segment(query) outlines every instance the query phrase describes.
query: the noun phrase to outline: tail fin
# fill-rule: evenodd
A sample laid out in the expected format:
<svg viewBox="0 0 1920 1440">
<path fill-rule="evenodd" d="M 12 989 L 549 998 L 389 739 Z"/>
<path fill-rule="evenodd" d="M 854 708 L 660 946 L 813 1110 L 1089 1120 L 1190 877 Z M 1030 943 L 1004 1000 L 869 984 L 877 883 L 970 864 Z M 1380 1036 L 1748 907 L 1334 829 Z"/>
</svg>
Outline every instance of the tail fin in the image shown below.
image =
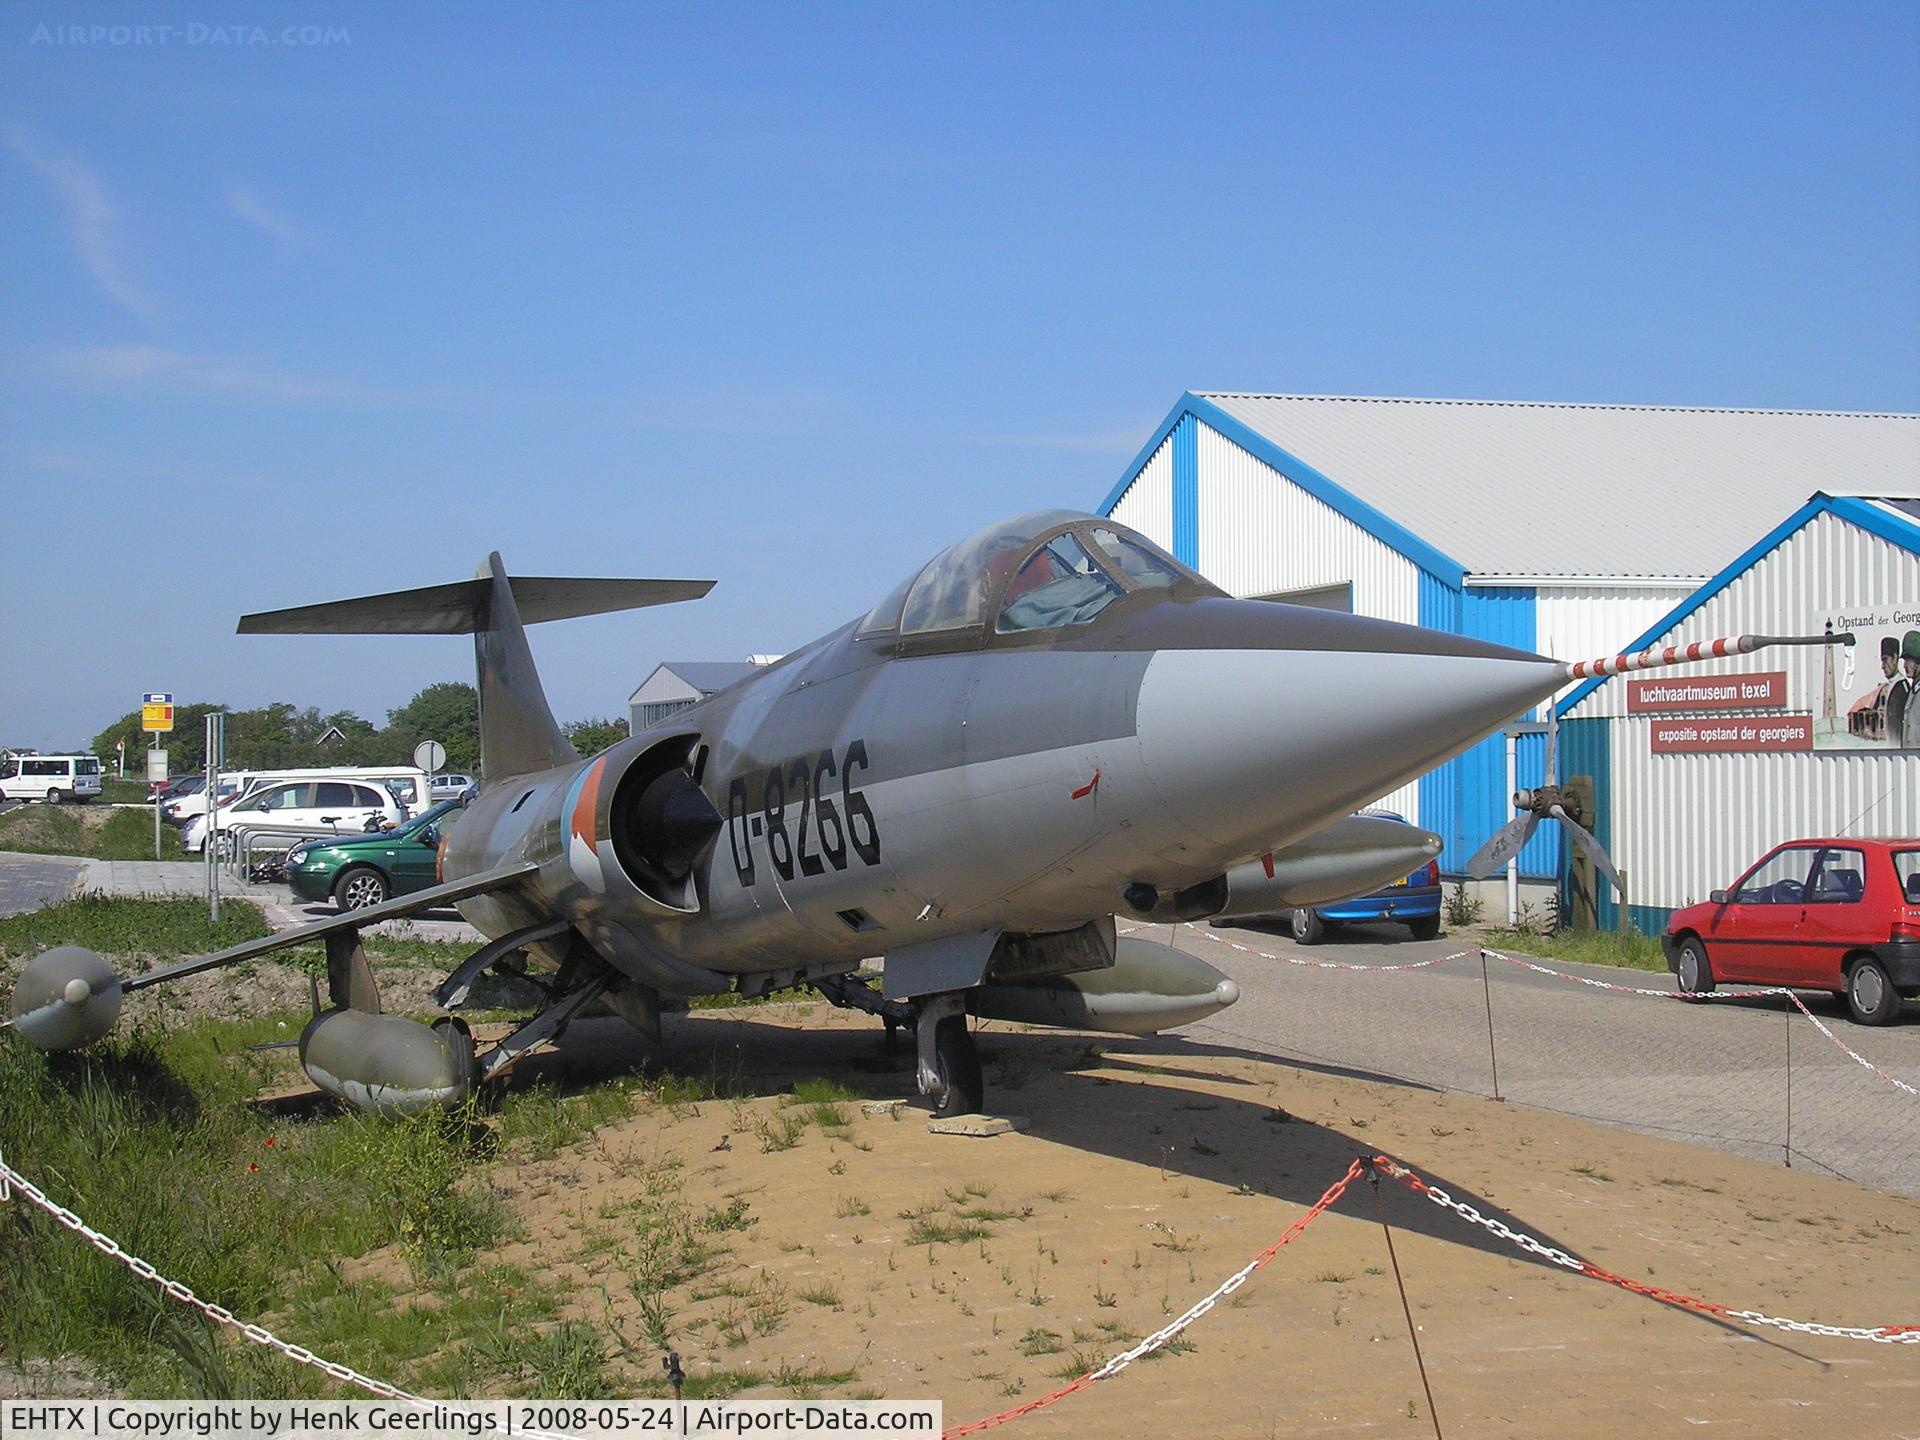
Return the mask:
<svg viewBox="0 0 1920 1440">
<path fill-rule="evenodd" d="M 498 552 L 490 555 L 473 580 L 242 616 L 239 634 L 474 634 L 480 711 L 482 776 L 489 780 L 551 768 L 578 758 L 551 712 L 525 637 L 524 624 L 605 613 L 701 598 L 712 588 L 713 581 L 560 577 L 508 577 Z"/>
</svg>

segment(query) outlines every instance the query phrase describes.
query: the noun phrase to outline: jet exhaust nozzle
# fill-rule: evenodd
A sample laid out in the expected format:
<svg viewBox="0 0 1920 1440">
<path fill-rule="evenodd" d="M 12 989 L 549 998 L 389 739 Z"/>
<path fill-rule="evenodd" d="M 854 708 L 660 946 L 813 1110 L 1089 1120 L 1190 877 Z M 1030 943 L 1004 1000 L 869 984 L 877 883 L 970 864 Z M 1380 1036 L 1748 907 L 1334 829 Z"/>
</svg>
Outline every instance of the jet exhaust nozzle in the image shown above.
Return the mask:
<svg viewBox="0 0 1920 1440">
<path fill-rule="evenodd" d="M 121 981 L 101 955 L 78 946 L 62 946 L 43 952 L 28 963 L 17 981 L 10 1005 L 13 1025 L 37 1047 L 46 1051 L 64 1051 L 82 1048 L 104 1037 L 113 1027 L 124 999 Z"/>
<path fill-rule="evenodd" d="M 346 1009 L 324 1011 L 307 1024 L 299 1040 L 299 1056 L 308 1076 L 318 1088 L 365 1112 L 391 1116 L 452 1109 L 473 1093 L 478 1075 L 472 1038 L 463 1021 L 446 1018 L 430 1026 L 398 1016 Z"/>
<path fill-rule="evenodd" d="M 685 769 L 673 769 L 660 774 L 641 792 L 625 820 L 642 836 L 645 857 L 664 875 L 675 882 L 684 881 L 691 872 L 701 850 L 719 832 L 724 820 Z"/>
<path fill-rule="evenodd" d="M 1157 942 L 1121 936 L 1112 966 L 1020 982 L 991 982 L 969 992 L 969 1007 L 977 1016 L 1044 1026 L 1144 1035 L 1205 1019 L 1238 1002 L 1239 985 L 1209 964 L 1174 947 Z"/>
</svg>

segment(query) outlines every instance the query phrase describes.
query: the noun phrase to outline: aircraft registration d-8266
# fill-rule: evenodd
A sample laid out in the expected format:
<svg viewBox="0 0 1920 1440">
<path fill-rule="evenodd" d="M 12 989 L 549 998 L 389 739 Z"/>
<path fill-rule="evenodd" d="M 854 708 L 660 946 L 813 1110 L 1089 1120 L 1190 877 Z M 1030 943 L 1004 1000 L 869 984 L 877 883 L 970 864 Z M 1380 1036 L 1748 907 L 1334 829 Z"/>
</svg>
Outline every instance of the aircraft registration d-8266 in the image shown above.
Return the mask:
<svg viewBox="0 0 1920 1440">
<path fill-rule="evenodd" d="M 124 993 L 316 939 L 326 941 L 331 1003 L 301 1035 L 301 1059 L 316 1084 L 366 1109 L 407 1110 L 454 1103 L 599 999 L 657 1040 L 663 1002 L 724 991 L 757 994 L 802 984 L 916 1032 L 919 1085 L 943 1114 L 979 1109 L 983 1085 L 969 1015 L 1140 1034 L 1205 1018 L 1237 999 L 1235 982 L 1174 947 L 1116 934 L 1116 917 L 1184 921 L 1223 913 L 1249 913 L 1361 894 L 1437 852 L 1437 838 L 1349 813 L 1471 745 L 1558 688 L 1577 667 L 1460 636 L 1327 611 L 1233 598 L 1125 526 L 1093 515 L 1046 510 L 989 527 L 941 552 L 862 616 L 723 691 L 588 759 L 575 754 L 547 707 L 523 625 L 700 597 L 710 582 L 509 577 L 496 553 L 471 581 L 244 617 L 242 633 L 471 633 L 476 637 L 483 787 L 442 843 L 434 888 L 124 980 L 95 955 L 69 947 L 35 958 L 13 996 L 14 1021 L 36 1044 L 64 1048 L 91 1042 L 111 1027 Z M 549 1005 L 482 1056 L 457 1016 L 426 1025 L 384 1013 L 357 932 L 365 925 L 451 902 L 490 939 L 435 991 L 440 1005 L 457 1009 L 483 971 L 523 954 L 551 970 Z M 877 992 L 853 973 L 873 956 L 884 960 Z"/>
</svg>

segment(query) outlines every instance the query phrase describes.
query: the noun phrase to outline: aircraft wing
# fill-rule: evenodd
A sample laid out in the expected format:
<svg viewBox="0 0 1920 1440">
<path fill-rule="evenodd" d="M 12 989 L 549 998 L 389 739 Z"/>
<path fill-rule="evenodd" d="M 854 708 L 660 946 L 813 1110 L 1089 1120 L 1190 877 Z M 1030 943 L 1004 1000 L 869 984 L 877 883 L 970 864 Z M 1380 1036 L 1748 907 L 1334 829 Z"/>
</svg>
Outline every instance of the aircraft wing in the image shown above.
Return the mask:
<svg viewBox="0 0 1920 1440">
<path fill-rule="evenodd" d="M 241 944 L 210 954 L 148 971 L 122 981 L 122 991 L 131 992 L 258 957 L 385 921 L 404 917 L 457 900 L 505 888 L 534 875 L 539 865 L 529 861 L 499 868 L 409 894 Z"/>
</svg>

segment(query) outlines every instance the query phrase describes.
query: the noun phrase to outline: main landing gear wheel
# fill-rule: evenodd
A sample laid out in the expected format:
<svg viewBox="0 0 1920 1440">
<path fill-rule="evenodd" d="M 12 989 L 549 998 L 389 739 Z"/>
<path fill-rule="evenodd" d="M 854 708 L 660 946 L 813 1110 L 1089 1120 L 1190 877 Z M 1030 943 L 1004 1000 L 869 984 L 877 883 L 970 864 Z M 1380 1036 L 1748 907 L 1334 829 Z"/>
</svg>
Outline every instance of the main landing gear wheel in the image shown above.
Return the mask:
<svg viewBox="0 0 1920 1440">
<path fill-rule="evenodd" d="M 941 1018 L 935 1029 L 935 1067 L 939 1085 L 934 1093 L 936 1117 L 942 1118 L 980 1112 L 984 1097 L 984 1082 L 976 1044 L 965 1014 Z"/>
<path fill-rule="evenodd" d="M 927 995 L 914 1002 L 918 1090 L 932 1100 L 937 1119 L 978 1112 L 983 1102 L 984 1086 L 975 1040 L 969 1030 L 963 991 Z"/>
<path fill-rule="evenodd" d="M 1704 994 L 1712 992 L 1716 985 L 1703 943 L 1697 938 L 1689 937 L 1682 945 L 1675 965 L 1679 989 L 1686 994 Z"/>
<path fill-rule="evenodd" d="M 1866 1025 L 1884 1025 L 1892 1022 L 1901 1009 L 1901 999 L 1882 963 L 1873 957 L 1867 957 L 1856 963 L 1849 973 L 1846 999 L 1850 1016 L 1855 1022 Z"/>
</svg>

